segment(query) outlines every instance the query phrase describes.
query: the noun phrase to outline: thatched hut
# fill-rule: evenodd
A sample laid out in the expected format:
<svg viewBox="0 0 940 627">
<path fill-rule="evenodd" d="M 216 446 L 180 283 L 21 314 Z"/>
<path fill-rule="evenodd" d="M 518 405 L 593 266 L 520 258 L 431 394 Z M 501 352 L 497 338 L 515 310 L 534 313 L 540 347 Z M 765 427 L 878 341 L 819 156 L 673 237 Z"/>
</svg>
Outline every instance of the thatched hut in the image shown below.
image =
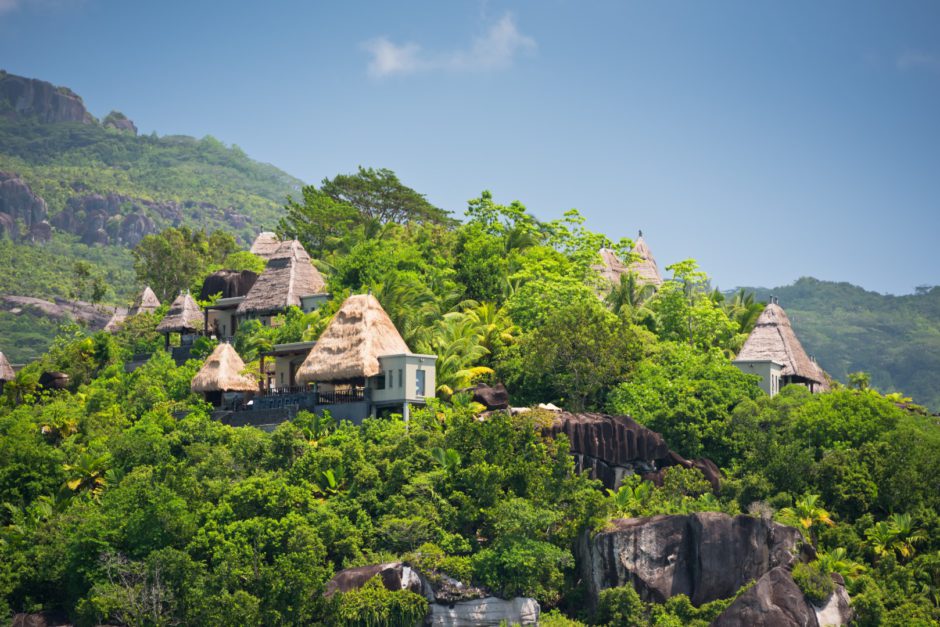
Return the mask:
<svg viewBox="0 0 940 627">
<path fill-rule="evenodd" d="M 372 294 L 351 296 L 346 299 L 297 372 L 296 379 L 301 384 L 313 382 L 345 382 L 361 380 L 378 375 L 383 371 L 378 358 L 384 355 L 408 354 L 410 350 L 378 300 Z"/>
<path fill-rule="evenodd" d="M 828 378 L 815 361 L 807 355 L 795 333 L 787 315 L 774 297 L 759 317 L 744 345 L 734 361 L 735 365 L 746 372 L 762 375 L 762 386 L 768 394 L 773 395 L 783 386 L 792 383 L 806 384 L 813 391 L 823 391 L 828 389 Z"/>
<path fill-rule="evenodd" d="M 620 284 L 620 277 L 631 272 L 636 274 L 640 283 L 659 287 L 663 282 L 658 266 L 649 247 L 640 233 L 631 252 L 639 258 L 627 265 L 623 262 L 613 249 L 603 248 L 598 251 L 602 262 L 592 267 L 604 278 L 614 284 Z"/>
<path fill-rule="evenodd" d="M 277 250 L 269 260 L 264 271 L 257 279 L 237 309 L 237 315 L 248 317 L 262 317 L 282 312 L 289 306 L 301 306 L 303 297 L 324 293 L 326 284 L 322 276 L 313 264 L 307 252 L 298 240 L 280 243 Z"/>
<path fill-rule="evenodd" d="M 252 393 L 258 390 L 258 384 L 250 377 L 242 374 L 246 367 L 243 361 L 231 344 L 223 342 L 218 345 L 193 379 L 191 385 L 191 391 L 204 394 L 207 400 L 217 406 L 221 403 L 223 393 L 230 392 Z"/>
<path fill-rule="evenodd" d="M 109 333 L 115 333 L 120 330 L 120 329 L 128 315 L 128 310 L 122 307 L 117 307 L 112 316 L 102 330 Z"/>
<path fill-rule="evenodd" d="M 134 303 L 127 313 L 128 317 L 144 313 L 152 313 L 161 306 L 160 301 L 150 287 L 146 286 L 142 292 L 138 296 Z"/>
<path fill-rule="evenodd" d="M 663 279 L 650 249 L 640 232 L 632 250 L 633 254 L 640 258 L 629 264 L 629 271 L 636 273 L 641 282 L 658 287 L 663 283 Z"/>
<path fill-rule="evenodd" d="M 276 253 L 281 242 L 278 239 L 274 232 L 264 231 L 258 235 L 250 247 L 249 252 L 266 259 L 272 258 Z"/>
<path fill-rule="evenodd" d="M 204 314 L 189 292 L 185 291 L 180 293 L 178 297 L 173 301 L 167 314 L 156 328 L 157 332 L 166 335 L 167 346 L 169 346 L 169 338 L 171 333 L 179 333 L 185 337 L 194 335 L 204 328 Z"/>
<path fill-rule="evenodd" d="M 15 373 L 11 365 L 3 353 L 4 352 L 0 352 L 0 393 L 2 393 L 4 385 L 7 382 L 15 379 Z"/>
</svg>

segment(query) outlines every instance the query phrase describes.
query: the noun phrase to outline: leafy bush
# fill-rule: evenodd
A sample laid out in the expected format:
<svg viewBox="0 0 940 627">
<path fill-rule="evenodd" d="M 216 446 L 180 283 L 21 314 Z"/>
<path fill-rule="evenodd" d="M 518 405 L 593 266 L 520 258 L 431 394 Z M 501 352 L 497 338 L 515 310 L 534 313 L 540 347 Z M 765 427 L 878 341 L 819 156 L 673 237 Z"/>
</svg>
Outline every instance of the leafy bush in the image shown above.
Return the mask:
<svg viewBox="0 0 940 627">
<path fill-rule="evenodd" d="M 333 625 L 345 627 L 412 627 L 421 623 L 427 614 L 428 602 L 425 598 L 408 590 L 388 591 L 377 575 L 371 579 L 359 589 L 341 594 L 341 599 L 335 615 L 329 622 Z"/>
<path fill-rule="evenodd" d="M 826 603 L 834 591 L 835 585 L 830 576 L 824 572 L 814 563 L 807 563 L 797 562 L 792 571 L 792 576 L 794 581 L 806 597 L 816 606 L 821 606 Z"/>
</svg>

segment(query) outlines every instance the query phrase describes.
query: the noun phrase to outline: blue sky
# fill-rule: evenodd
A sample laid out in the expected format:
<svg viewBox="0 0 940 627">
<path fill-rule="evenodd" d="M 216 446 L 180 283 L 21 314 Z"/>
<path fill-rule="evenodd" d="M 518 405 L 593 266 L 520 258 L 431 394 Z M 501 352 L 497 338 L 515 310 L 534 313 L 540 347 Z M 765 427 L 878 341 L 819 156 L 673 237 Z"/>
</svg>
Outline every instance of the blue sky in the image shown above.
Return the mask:
<svg viewBox="0 0 940 627">
<path fill-rule="evenodd" d="M 940 2 L 624 2 L 543 0 L 539 2 L 126 2 L 91 0 L 0 0 L 0 68 L 74 88 L 97 117 L 120 109 L 145 133 L 212 135 L 311 183 L 363 165 L 390 168 L 434 203 L 462 215 L 467 200 L 490 188 L 498 201 L 520 200 L 544 220 L 578 207 L 592 227 L 616 239 L 642 228 L 661 266 L 692 256 L 723 289 L 741 285 L 781 286 L 803 276 L 849 281 L 881 292 L 908 293 L 918 284 L 940 284 Z"/>
</svg>

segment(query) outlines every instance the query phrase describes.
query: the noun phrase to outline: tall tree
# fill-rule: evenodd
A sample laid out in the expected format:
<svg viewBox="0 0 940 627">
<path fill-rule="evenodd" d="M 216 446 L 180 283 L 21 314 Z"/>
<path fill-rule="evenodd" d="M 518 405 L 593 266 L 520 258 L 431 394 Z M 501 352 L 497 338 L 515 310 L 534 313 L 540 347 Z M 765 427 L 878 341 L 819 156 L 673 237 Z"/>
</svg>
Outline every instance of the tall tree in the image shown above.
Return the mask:
<svg viewBox="0 0 940 627">
<path fill-rule="evenodd" d="M 171 227 L 158 234 L 145 236 L 133 250 L 135 271 L 139 282 L 150 286 L 161 300 L 172 299 L 179 290 L 188 288 L 203 274 L 210 265 L 222 263 L 227 256 L 238 249 L 233 237 L 224 231 L 215 231 L 209 235 L 202 231 L 191 230 L 186 227 L 175 228 Z"/>
<path fill-rule="evenodd" d="M 336 175 L 333 179 L 324 179 L 321 184 L 320 191 L 338 202 L 356 209 L 364 219 L 372 219 L 382 223 L 432 222 L 450 224 L 455 224 L 447 212 L 429 203 L 424 196 L 413 189 L 404 185 L 393 171 L 384 168 L 378 169 L 360 167 L 356 174 Z"/>
</svg>

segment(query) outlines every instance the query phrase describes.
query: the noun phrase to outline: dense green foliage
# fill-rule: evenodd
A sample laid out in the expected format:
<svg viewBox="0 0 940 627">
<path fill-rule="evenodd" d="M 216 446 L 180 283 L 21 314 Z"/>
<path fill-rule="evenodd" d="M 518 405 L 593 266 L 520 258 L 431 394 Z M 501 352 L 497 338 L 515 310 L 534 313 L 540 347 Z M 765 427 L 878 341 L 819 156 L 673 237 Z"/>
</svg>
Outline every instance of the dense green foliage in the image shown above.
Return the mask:
<svg viewBox="0 0 940 627">
<path fill-rule="evenodd" d="M 771 294 L 776 295 L 787 312 L 806 350 L 817 357 L 821 366 L 835 378 L 845 381 L 851 372 L 862 371 L 870 373 L 873 385 L 883 392 L 901 392 L 912 397 L 918 403 L 940 411 L 940 388 L 937 383 L 940 366 L 940 287 L 922 287 L 914 294 L 902 296 L 883 295 L 848 284 L 803 278 L 789 286 L 756 290 L 758 296 L 765 299 Z"/>
<path fill-rule="evenodd" d="M 820 558 L 794 575 L 808 596 L 822 598 L 831 571 L 846 576 L 862 624 L 913 624 L 938 620 L 940 587 L 940 426 L 926 411 L 866 387 L 862 374 L 822 395 L 792 385 L 771 399 L 730 363 L 760 308 L 747 293 L 724 299 L 709 290 L 707 278 L 690 259 L 670 267 L 671 277 L 656 291 L 628 281 L 605 287 L 592 268 L 607 237 L 587 230 L 576 211 L 548 224 L 537 221 L 519 202 L 500 206 L 488 192 L 471 201 L 464 225 L 424 219 L 362 220 L 362 210 L 315 187 L 286 209 L 311 220 L 299 234 L 314 249 L 335 300 L 310 314 L 292 307 L 267 327 L 256 321 L 240 326 L 234 345 L 249 363 L 275 343 L 317 339 L 346 295 L 372 289 L 412 349 L 438 355 L 438 399 L 402 418 L 366 419 L 361 426 L 303 413 L 271 432 L 223 426 L 188 386 L 201 361 L 177 365 L 161 350 L 130 374 L 123 366 L 132 354 L 157 349 L 156 316 L 139 316 L 114 336 L 62 329 L 47 353 L 6 386 L 0 406 L 0 564 L 0 612 L 60 609 L 81 625 L 107 621 L 128 624 L 409 624 L 424 612 L 424 599 L 370 584 L 355 592 L 324 598 L 325 583 L 340 568 L 403 559 L 431 577 L 448 575 L 503 596 L 533 596 L 551 613 L 545 624 L 705 625 L 732 601 L 726 598 L 697 608 L 680 595 L 661 605 L 642 603 L 631 587 L 605 591 L 596 615 L 589 614 L 575 563 L 575 539 L 617 517 L 712 510 L 769 517 L 800 528 Z M 669 469 L 660 488 L 630 477 L 615 492 L 576 472 L 565 436 L 546 436 L 551 413 L 480 413 L 461 388 L 496 379 L 507 383 L 514 405 L 554 402 L 562 407 L 627 413 L 659 432 L 680 456 L 713 458 L 725 475 L 718 495 L 697 470 Z M 189 285 L 218 264 L 252 265 L 252 258 L 231 251 L 224 236 L 171 229 L 138 250 L 138 274 L 169 272 L 173 288 Z M 39 374 L 49 369 L 70 374 L 70 389 L 53 393 L 38 387 Z M 182 273 L 166 261 L 173 244 L 186 248 Z M 327 230 L 325 216 L 349 216 L 342 229 Z M 218 252 L 202 244 L 216 236 Z"/>
</svg>

